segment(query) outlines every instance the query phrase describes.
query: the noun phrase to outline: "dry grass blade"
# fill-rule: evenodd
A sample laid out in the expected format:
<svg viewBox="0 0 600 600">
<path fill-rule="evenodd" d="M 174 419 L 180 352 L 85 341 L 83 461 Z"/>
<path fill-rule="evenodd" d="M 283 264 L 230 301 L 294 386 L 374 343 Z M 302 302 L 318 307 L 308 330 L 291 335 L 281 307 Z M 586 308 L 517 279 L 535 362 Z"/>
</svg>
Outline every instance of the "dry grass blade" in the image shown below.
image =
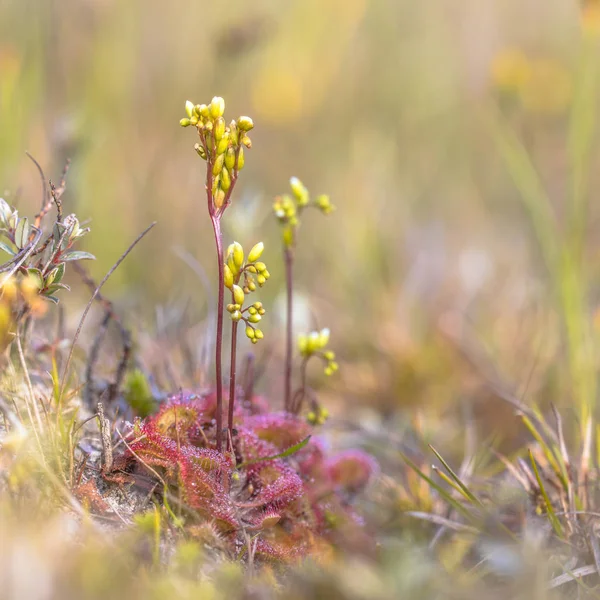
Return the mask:
<svg viewBox="0 0 600 600">
<path fill-rule="evenodd" d="M 597 569 L 595 565 L 587 565 L 576 569 L 571 572 L 560 575 L 551 580 L 549 584 L 549 588 L 552 589 L 573 581 L 576 581 L 581 578 L 587 576 L 597 573 Z"/>
<path fill-rule="evenodd" d="M 435 514 L 417 511 L 409 511 L 404 514 L 409 516 L 441 526 L 446 528 L 475 534 L 479 533 L 478 529 L 443 517 Z"/>
</svg>

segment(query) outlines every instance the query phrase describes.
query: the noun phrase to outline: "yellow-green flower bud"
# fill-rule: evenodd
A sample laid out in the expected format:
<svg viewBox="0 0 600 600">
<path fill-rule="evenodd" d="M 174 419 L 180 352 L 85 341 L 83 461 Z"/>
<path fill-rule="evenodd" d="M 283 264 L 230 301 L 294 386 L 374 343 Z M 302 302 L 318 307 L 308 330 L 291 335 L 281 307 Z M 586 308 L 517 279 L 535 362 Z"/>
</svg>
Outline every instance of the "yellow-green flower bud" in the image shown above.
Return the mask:
<svg viewBox="0 0 600 600">
<path fill-rule="evenodd" d="M 257 273 L 257 270 L 255 266 L 250 264 L 246 268 L 247 272 L 255 274 Z"/>
<path fill-rule="evenodd" d="M 251 343 L 254 344 L 258 343 L 258 338 L 255 337 L 251 339 Z"/>
<path fill-rule="evenodd" d="M 316 202 L 317 207 L 325 214 L 329 214 L 336 208 L 331 204 L 329 196 L 325 195 L 321 195 L 317 197 Z"/>
<path fill-rule="evenodd" d="M 249 322 L 254 324 L 260 322 L 262 318 L 260 315 L 256 314 L 253 314 L 249 316 L 248 319 Z"/>
<path fill-rule="evenodd" d="M 193 115 L 190 120 L 190 124 L 194 126 L 196 126 L 197 125 L 199 120 L 197 116 Z"/>
<path fill-rule="evenodd" d="M 231 178 L 227 169 L 223 168 L 221 172 L 221 186 L 226 192 L 231 186 Z M 221 158 L 225 155 L 221 154 L 220 156 Z"/>
<path fill-rule="evenodd" d="M 327 328 L 325 328 L 320 331 L 318 335 L 319 335 L 318 340 L 319 348 L 322 348 L 326 346 L 329 340 L 330 336 L 330 330 Z"/>
<path fill-rule="evenodd" d="M 257 276 L 257 282 L 260 288 L 261 287 L 262 287 L 266 281 L 266 277 L 264 275 L 260 274 L 258 275 Z"/>
<path fill-rule="evenodd" d="M 268 270 L 266 268 L 262 273 L 263 277 L 267 280 L 270 278 L 270 274 Z"/>
<path fill-rule="evenodd" d="M 219 117 L 215 122 L 214 127 L 214 135 L 216 140 L 218 141 L 222 139 L 224 134 L 225 134 L 225 121 L 223 117 Z"/>
<path fill-rule="evenodd" d="M 217 154 L 221 154 L 225 153 L 228 147 L 229 143 L 229 135 L 226 131 L 223 136 L 220 140 L 217 145 Z"/>
<path fill-rule="evenodd" d="M 252 315 L 257 314 L 258 312 L 258 310 L 253 306 L 251 306 L 248 310 L 249 314 Z"/>
<path fill-rule="evenodd" d="M 293 246 L 294 240 L 293 228 L 288 226 L 283 230 L 283 234 L 282 234 L 284 245 L 289 248 Z"/>
<path fill-rule="evenodd" d="M 335 358 L 335 354 L 333 351 L 329 350 L 325 352 L 324 351 L 323 355 L 325 359 L 329 361 L 333 361 Z"/>
<path fill-rule="evenodd" d="M 263 334 L 262 330 L 258 329 L 257 328 L 254 332 L 255 339 L 259 340 L 264 338 L 264 334 Z"/>
<path fill-rule="evenodd" d="M 310 411 L 307 415 L 307 420 L 310 424 L 314 424 L 313 425 L 317 423 L 317 416 L 314 411 Z"/>
<path fill-rule="evenodd" d="M 242 317 L 242 315 L 240 311 L 238 309 L 231 314 L 231 320 L 235 322 L 239 322 Z"/>
<path fill-rule="evenodd" d="M 210 115 L 209 107 L 205 104 L 201 104 L 197 106 L 200 113 L 200 114 L 203 118 L 207 119 Z"/>
<path fill-rule="evenodd" d="M 228 305 L 227 303 L 226 309 L 229 313 L 233 313 L 236 309 L 236 305 L 231 303 L 229 303 Z M 229 287 L 228 285 L 227 287 Z"/>
<path fill-rule="evenodd" d="M 258 310 L 262 308 L 263 308 L 262 302 L 258 301 L 254 303 L 253 306 L 255 308 Z"/>
<path fill-rule="evenodd" d="M 198 104 L 197 103 L 194 107 L 194 114 L 199 118 L 203 117 L 202 112 L 202 105 Z"/>
<path fill-rule="evenodd" d="M 266 270 L 266 264 L 262 262 L 256 262 L 255 265 L 256 268 L 259 273 L 261 273 Z"/>
<path fill-rule="evenodd" d="M 258 315 L 259 313 L 262 317 L 265 313 L 267 311 L 263 308 L 259 308 L 261 309 L 258 309 Z"/>
<path fill-rule="evenodd" d="M 246 132 L 251 130 L 254 126 L 253 121 L 250 117 L 246 116 L 240 116 L 237 121 L 237 122 L 239 129 Z"/>
<path fill-rule="evenodd" d="M 262 241 L 253 246 L 249 253 L 248 258 L 248 262 L 252 263 L 258 260 L 261 256 L 264 250 L 264 245 Z"/>
<path fill-rule="evenodd" d="M 299 199 L 306 195 L 307 191 L 305 187 L 301 181 L 296 177 L 290 177 L 290 186 L 295 197 Z"/>
<path fill-rule="evenodd" d="M 338 362 L 332 361 L 329 363 L 329 368 L 333 371 L 331 372 L 336 372 L 339 368 Z"/>
<path fill-rule="evenodd" d="M 225 159 L 225 155 L 221 154 L 222 155 L 218 155 L 214 163 L 212 171 L 213 175 L 219 175 L 223 169 Z"/>
<path fill-rule="evenodd" d="M 232 272 L 234 276 L 238 274 L 239 270 L 236 266 L 234 262 L 233 255 L 230 249 L 232 248 L 231 244 L 228 250 L 226 263 L 228 267 Z"/>
<path fill-rule="evenodd" d="M 236 146 L 237 146 L 239 142 L 239 131 L 238 126 L 235 120 L 232 120 L 229 125 L 230 135 L 230 139 L 235 147 Z"/>
<path fill-rule="evenodd" d="M 213 180 L 212 187 L 212 192 L 213 196 L 215 196 L 219 188 L 221 179 L 220 174 L 212 178 L 214 179 Z"/>
<path fill-rule="evenodd" d="M 217 119 L 224 114 L 225 107 L 225 103 L 223 97 L 214 96 L 210 104 L 209 109 L 210 115 L 212 119 Z"/>
<path fill-rule="evenodd" d="M 255 331 L 251 326 L 247 326 L 245 330 L 246 337 L 247 336 L 249 339 L 253 339 L 255 335 Z"/>
<path fill-rule="evenodd" d="M 235 151 L 233 147 L 228 147 L 228 148 L 225 155 L 225 164 L 228 170 L 231 171 L 234 169 L 235 165 Z"/>
<path fill-rule="evenodd" d="M 194 109 L 194 105 L 191 101 L 187 100 L 185 104 L 185 111 L 188 118 L 191 118 L 193 114 Z"/>
<path fill-rule="evenodd" d="M 324 368 L 324 374 L 327 376 L 331 376 L 333 374 L 333 370 L 328 366 Z"/>
<path fill-rule="evenodd" d="M 307 351 L 311 353 L 312 353 L 320 348 L 319 341 L 319 332 L 314 331 L 309 334 L 308 339 Z"/>
<path fill-rule="evenodd" d="M 225 264 L 224 267 L 224 283 L 225 287 L 231 289 L 234 283 L 234 276 L 231 270 L 227 264 Z"/>
<path fill-rule="evenodd" d="M 244 293 L 241 287 L 237 285 L 234 284 L 232 287 L 233 295 L 235 302 L 236 303 L 240 305 L 244 305 L 243 304 L 245 297 Z"/>
<path fill-rule="evenodd" d="M 241 140 L 241 142 L 245 147 L 250 148 L 251 148 L 252 144 L 251 140 L 248 135 L 244 135 Z"/>
<path fill-rule="evenodd" d="M 199 156 L 204 160 L 206 160 L 206 153 L 204 149 L 201 144 L 197 143 L 194 146 L 194 148 Z"/>
<path fill-rule="evenodd" d="M 228 247 L 228 252 L 232 252 L 234 263 L 239 272 L 244 263 L 244 253 L 242 245 L 236 241 Z"/>
<path fill-rule="evenodd" d="M 214 196 L 214 204 L 217 209 L 221 208 L 223 206 L 225 199 L 225 192 L 221 189 L 219 188 Z"/>
<path fill-rule="evenodd" d="M 189 118 L 184 118 L 180 119 L 180 124 L 182 127 L 186 127 L 190 126 L 191 122 Z"/>
<path fill-rule="evenodd" d="M 252 292 L 256 291 L 256 283 L 255 285 L 254 281 L 249 281 L 247 286 L 250 292 Z"/>
<path fill-rule="evenodd" d="M 237 169 L 238 171 L 243 169 L 245 162 L 244 155 L 244 151 L 243 147 L 240 147 L 238 153 L 237 165 Z"/>
</svg>

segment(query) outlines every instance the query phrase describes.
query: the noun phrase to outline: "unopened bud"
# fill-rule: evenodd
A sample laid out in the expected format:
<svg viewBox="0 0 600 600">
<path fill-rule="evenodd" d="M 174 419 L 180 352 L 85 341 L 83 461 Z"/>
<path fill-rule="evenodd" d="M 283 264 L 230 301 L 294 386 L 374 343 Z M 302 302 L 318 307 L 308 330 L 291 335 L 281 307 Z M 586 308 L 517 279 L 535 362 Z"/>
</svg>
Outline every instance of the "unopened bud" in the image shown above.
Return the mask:
<svg viewBox="0 0 600 600">
<path fill-rule="evenodd" d="M 223 169 L 225 159 L 225 155 L 220 154 L 222 155 L 218 155 L 214 163 L 212 171 L 213 175 L 219 175 Z"/>
<path fill-rule="evenodd" d="M 253 246 L 248 255 L 248 262 L 252 263 L 258 260 L 261 256 L 264 250 L 264 246 L 263 242 L 260 242 Z"/>
<path fill-rule="evenodd" d="M 244 151 L 243 147 L 240 147 L 238 152 L 237 169 L 238 170 L 242 170 L 245 164 Z"/>
<path fill-rule="evenodd" d="M 186 127 L 190 126 L 191 122 L 189 118 L 184 118 L 180 119 L 180 124 L 182 127 Z"/>
<path fill-rule="evenodd" d="M 219 188 L 214 196 L 214 204 L 217 209 L 221 208 L 223 206 L 225 199 L 225 192 L 221 189 Z"/>
<path fill-rule="evenodd" d="M 228 170 L 231 171 L 234 169 L 235 165 L 235 151 L 233 147 L 229 147 L 226 152 L 225 157 L 225 164 Z"/>
<path fill-rule="evenodd" d="M 229 134 L 225 133 L 217 145 L 217 154 L 221 154 L 225 153 L 229 145 Z"/>
<path fill-rule="evenodd" d="M 200 157 L 204 160 L 207 158 L 206 153 L 202 145 L 198 143 L 194 144 L 194 148 Z"/>
<path fill-rule="evenodd" d="M 243 248 L 240 243 L 236 242 L 232 242 L 234 243 L 230 245 L 230 251 L 233 255 L 234 263 L 239 271 L 244 263 L 244 253 Z"/>
<path fill-rule="evenodd" d="M 253 339 L 255 335 L 255 331 L 252 327 L 248 326 L 247 326 L 245 330 L 245 332 L 246 336 L 250 339 Z"/>
<path fill-rule="evenodd" d="M 237 285 L 233 285 L 232 287 L 233 295 L 235 302 L 240 305 L 244 305 L 243 304 L 245 297 L 244 293 L 241 287 Z"/>
<path fill-rule="evenodd" d="M 214 127 L 214 134 L 215 138 L 217 141 L 221 140 L 223 136 L 225 133 L 225 121 L 223 117 L 219 117 L 215 122 Z"/>
<path fill-rule="evenodd" d="M 223 168 L 221 172 L 221 186 L 226 192 L 231 186 L 231 178 L 227 169 Z M 225 156 L 223 154 L 219 156 L 221 157 Z"/>
<path fill-rule="evenodd" d="M 188 118 L 191 118 L 194 112 L 194 105 L 191 101 L 187 100 L 185 104 L 185 111 Z"/>
<path fill-rule="evenodd" d="M 251 148 L 252 144 L 251 140 L 248 135 L 244 135 L 241 140 L 242 144 L 248 148 Z"/>
<path fill-rule="evenodd" d="M 264 338 L 264 334 L 263 334 L 262 330 L 258 329 L 257 328 L 254 332 L 255 339 L 259 340 Z"/>
<path fill-rule="evenodd" d="M 225 287 L 231 289 L 233 285 L 234 281 L 234 276 L 230 268 L 226 265 L 224 265 L 224 283 Z"/>
<path fill-rule="evenodd" d="M 212 100 L 209 107 L 210 116 L 214 119 L 218 119 L 220 117 L 224 114 L 225 107 L 225 103 L 222 97 L 215 96 Z"/>
<path fill-rule="evenodd" d="M 240 311 L 238 310 L 236 311 L 234 311 L 231 315 L 231 320 L 235 322 L 238 322 L 242 317 L 242 315 Z"/>
<path fill-rule="evenodd" d="M 262 318 L 259 314 L 253 314 L 249 316 L 248 319 L 249 322 L 254 324 L 260 322 Z"/>
<path fill-rule="evenodd" d="M 239 129 L 246 132 L 251 130 L 254 126 L 253 121 L 250 117 L 246 116 L 242 116 L 238 118 L 237 122 Z"/>
</svg>

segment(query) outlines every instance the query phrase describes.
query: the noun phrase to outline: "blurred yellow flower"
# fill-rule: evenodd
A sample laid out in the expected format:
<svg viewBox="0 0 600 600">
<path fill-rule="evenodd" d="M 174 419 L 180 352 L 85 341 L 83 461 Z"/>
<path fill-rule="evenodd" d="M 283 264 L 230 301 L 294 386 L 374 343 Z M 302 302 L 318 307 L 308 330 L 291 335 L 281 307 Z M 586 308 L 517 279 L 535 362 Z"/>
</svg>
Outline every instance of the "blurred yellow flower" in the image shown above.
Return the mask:
<svg viewBox="0 0 600 600">
<path fill-rule="evenodd" d="M 541 58 L 530 61 L 530 75 L 520 90 L 519 95 L 522 104 L 525 109 L 536 113 L 552 114 L 561 112 L 566 109 L 570 101 L 572 90 L 571 77 L 565 66 L 556 60 Z"/>
<path fill-rule="evenodd" d="M 528 60 L 524 53 L 516 49 L 508 49 L 498 54 L 492 63 L 491 72 L 492 82 L 495 88 L 503 92 L 515 93 L 520 90 L 530 77 L 531 68 Z"/>
<path fill-rule="evenodd" d="M 590 1 L 582 8 L 581 25 L 583 33 L 592 37 L 600 37 L 600 2 L 596 1 Z"/>
<path fill-rule="evenodd" d="M 495 89 L 503 93 L 508 94 L 517 99 L 525 110 L 536 113 L 547 114 L 559 113 L 565 109 L 570 102 L 572 89 L 571 77 L 566 67 L 559 61 L 548 58 L 529 58 L 521 50 L 510 49 L 502 52 L 496 57 L 491 66 L 491 78 Z"/>
</svg>

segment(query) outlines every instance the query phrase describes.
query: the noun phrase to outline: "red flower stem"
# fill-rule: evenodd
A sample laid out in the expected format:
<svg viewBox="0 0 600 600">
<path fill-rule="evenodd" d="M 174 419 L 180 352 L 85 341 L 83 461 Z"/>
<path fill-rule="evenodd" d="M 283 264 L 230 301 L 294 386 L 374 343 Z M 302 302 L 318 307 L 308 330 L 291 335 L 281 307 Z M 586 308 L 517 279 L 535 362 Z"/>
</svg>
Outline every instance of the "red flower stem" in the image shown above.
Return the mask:
<svg viewBox="0 0 600 600">
<path fill-rule="evenodd" d="M 218 262 L 218 298 L 217 319 L 216 342 L 215 358 L 216 368 L 216 393 L 217 397 L 216 420 L 216 450 L 222 451 L 222 424 L 223 418 L 222 378 L 222 349 L 223 327 L 224 297 L 224 287 L 223 282 L 224 270 L 222 246 L 222 236 L 220 224 L 220 215 L 216 215 L 211 213 L 211 219 L 214 231 Z M 206 191 L 210 195 L 210 189 Z"/>
<path fill-rule="evenodd" d="M 238 322 L 234 321 L 232 324 L 232 330 L 230 368 L 229 393 L 228 422 L 229 439 L 233 441 L 233 421 L 235 397 L 236 375 L 236 358 L 237 336 L 237 332 Z"/>
</svg>

